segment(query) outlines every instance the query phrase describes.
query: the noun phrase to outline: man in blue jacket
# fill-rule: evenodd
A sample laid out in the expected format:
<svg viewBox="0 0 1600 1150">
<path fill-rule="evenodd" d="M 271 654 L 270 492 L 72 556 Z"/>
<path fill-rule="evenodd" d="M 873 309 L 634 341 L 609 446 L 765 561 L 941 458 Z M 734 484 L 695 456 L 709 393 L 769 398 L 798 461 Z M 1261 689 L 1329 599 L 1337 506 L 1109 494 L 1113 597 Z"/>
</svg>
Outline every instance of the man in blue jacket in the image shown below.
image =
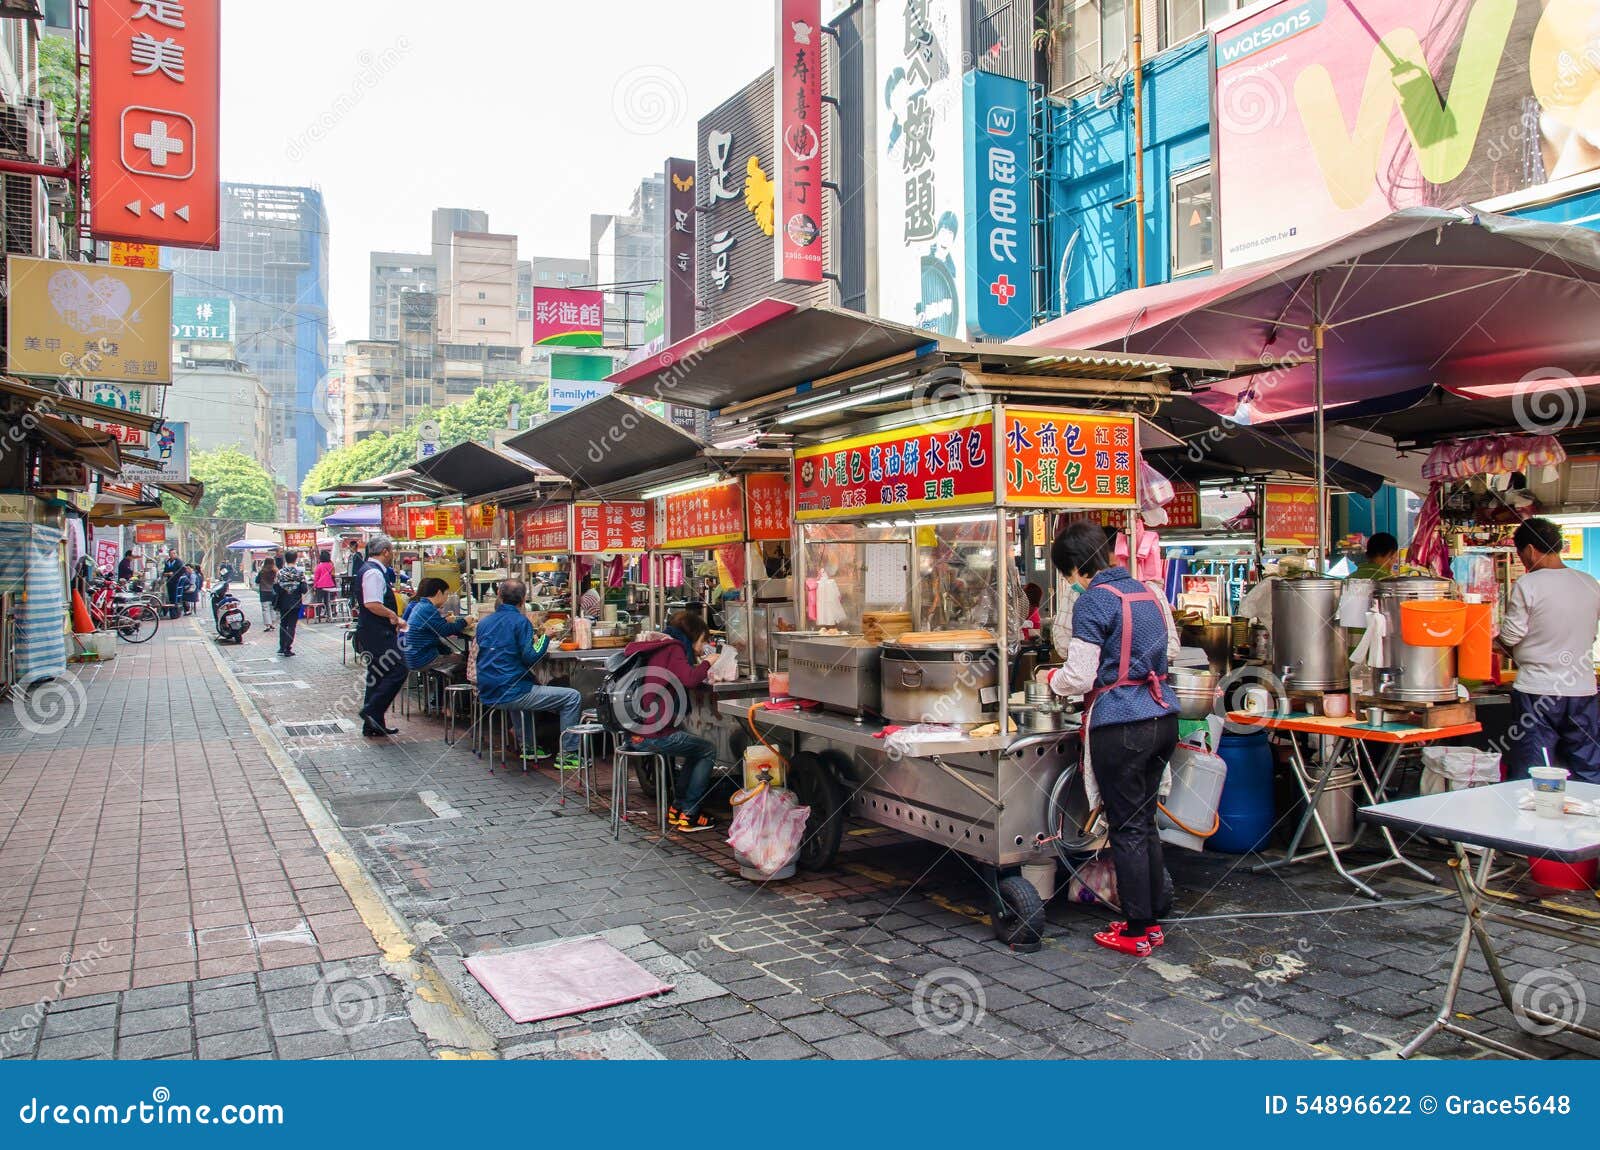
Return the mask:
<svg viewBox="0 0 1600 1150">
<path fill-rule="evenodd" d="M 422 579 L 417 595 L 404 616 L 409 626 L 402 639 L 408 670 L 451 670 L 464 664 L 465 656 L 445 640 L 462 634 L 466 628 L 466 621 L 446 617 L 441 610 L 446 600 L 448 585 L 442 578 L 430 577 Z"/>
<path fill-rule="evenodd" d="M 523 757 L 538 757 L 534 735 L 534 711 L 559 711 L 560 753 L 557 763 L 561 768 L 575 765 L 576 738 L 567 731 L 581 721 L 581 693 L 570 688 L 537 685 L 531 670 L 545 655 L 550 641 L 546 635 L 536 635 L 533 625 L 523 612 L 527 586 L 519 579 L 506 579 L 499 584 L 499 602 L 495 611 L 477 624 L 474 637 L 477 647 L 476 671 L 479 696 L 484 706 L 519 712 Z"/>
</svg>

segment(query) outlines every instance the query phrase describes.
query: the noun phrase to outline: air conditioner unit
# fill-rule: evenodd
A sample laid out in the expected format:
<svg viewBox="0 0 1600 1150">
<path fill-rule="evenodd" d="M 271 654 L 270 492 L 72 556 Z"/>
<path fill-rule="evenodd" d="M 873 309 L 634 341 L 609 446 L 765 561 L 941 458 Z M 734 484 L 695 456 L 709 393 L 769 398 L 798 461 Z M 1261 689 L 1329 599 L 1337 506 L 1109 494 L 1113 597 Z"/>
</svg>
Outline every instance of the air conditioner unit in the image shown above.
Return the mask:
<svg viewBox="0 0 1600 1150">
<path fill-rule="evenodd" d="M 8 159 L 33 163 L 43 163 L 43 135 L 40 115 L 37 109 L 25 106 L 0 105 L 0 155 Z"/>
<path fill-rule="evenodd" d="M 33 111 L 38 119 L 41 140 L 40 151 L 43 163 L 54 165 L 64 165 L 69 145 L 63 135 L 54 102 L 42 97 L 25 97 L 22 106 Z"/>
<path fill-rule="evenodd" d="M 37 257 L 45 255 L 49 221 L 47 199 L 41 177 L 6 173 L 0 179 L 3 183 L 3 236 L 5 253 Z"/>
</svg>

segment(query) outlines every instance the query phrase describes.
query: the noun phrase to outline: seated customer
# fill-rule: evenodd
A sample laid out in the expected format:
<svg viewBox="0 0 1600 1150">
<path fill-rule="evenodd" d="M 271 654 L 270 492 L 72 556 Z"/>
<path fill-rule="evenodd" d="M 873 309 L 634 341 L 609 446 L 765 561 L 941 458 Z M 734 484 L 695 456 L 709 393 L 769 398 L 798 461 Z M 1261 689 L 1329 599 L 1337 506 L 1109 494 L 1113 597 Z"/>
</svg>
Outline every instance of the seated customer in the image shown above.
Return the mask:
<svg viewBox="0 0 1600 1150">
<path fill-rule="evenodd" d="M 451 671 L 465 664 L 465 656 L 445 640 L 460 635 L 466 630 L 466 622 L 444 614 L 442 610 L 449 587 L 442 578 L 429 577 L 422 580 L 418 595 L 408 610 L 408 629 L 401 638 L 408 670 L 426 669 L 440 671 Z"/>
<path fill-rule="evenodd" d="M 483 706 L 519 711 L 524 757 L 540 757 L 534 738 L 534 711 L 559 711 L 560 751 L 556 766 L 566 768 L 576 766 L 576 738 L 566 732 L 581 720 L 582 705 L 580 692 L 569 688 L 537 685 L 531 670 L 545 655 L 549 644 L 548 635 L 537 634 L 523 610 L 527 586 L 519 579 L 506 579 L 499 584 L 499 604 L 494 612 L 479 622 L 475 630 L 477 686 Z"/>
<path fill-rule="evenodd" d="M 640 688 L 647 693 L 636 730 L 631 736 L 632 748 L 688 760 L 683 782 L 668 816 L 669 825 L 688 834 L 715 828 L 712 819 L 699 811 L 708 793 L 715 759 L 715 748 L 710 742 L 677 728 L 664 706 L 653 709 L 648 706 L 650 699 L 662 700 L 661 692 L 650 692 L 648 678 L 668 678 L 680 684 L 683 692 L 705 683 L 711 666 L 705 660 L 709 632 L 703 617 L 681 611 L 658 633 L 648 633 L 628 645 L 627 654 L 646 652 L 647 680 Z M 670 691 L 670 695 L 681 696 L 681 691 Z"/>
</svg>

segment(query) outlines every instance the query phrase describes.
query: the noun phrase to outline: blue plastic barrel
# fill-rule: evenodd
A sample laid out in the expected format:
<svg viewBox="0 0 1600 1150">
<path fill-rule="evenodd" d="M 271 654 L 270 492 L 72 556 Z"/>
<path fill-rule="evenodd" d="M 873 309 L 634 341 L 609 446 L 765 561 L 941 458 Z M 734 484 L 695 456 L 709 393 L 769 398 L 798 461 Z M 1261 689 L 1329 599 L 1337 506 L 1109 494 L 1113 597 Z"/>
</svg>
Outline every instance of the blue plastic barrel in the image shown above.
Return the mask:
<svg viewBox="0 0 1600 1150">
<path fill-rule="evenodd" d="M 1274 823 L 1273 758 L 1266 731 L 1223 733 L 1217 752 L 1228 768 L 1218 807 L 1219 829 L 1207 841 L 1207 850 L 1240 854 L 1259 850 L 1266 845 Z"/>
</svg>

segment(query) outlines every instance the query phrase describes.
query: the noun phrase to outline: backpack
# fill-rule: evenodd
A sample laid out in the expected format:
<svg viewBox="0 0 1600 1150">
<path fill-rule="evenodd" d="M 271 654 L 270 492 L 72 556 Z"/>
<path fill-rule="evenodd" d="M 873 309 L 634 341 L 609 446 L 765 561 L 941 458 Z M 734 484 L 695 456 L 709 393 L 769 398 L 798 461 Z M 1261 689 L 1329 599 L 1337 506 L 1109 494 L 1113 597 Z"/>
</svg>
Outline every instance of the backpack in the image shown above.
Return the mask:
<svg viewBox="0 0 1600 1150">
<path fill-rule="evenodd" d="M 677 678 L 649 663 L 650 650 L 632 653 L 622 652 L 607 660 L 602 682 L 595 695 L 597 721 L 616 739 L 624 736 L 641 735 L 647 730 L 658 729 L 661 733 L 676 726 L 688 710 L 687 693 Z"/>
</svg>

